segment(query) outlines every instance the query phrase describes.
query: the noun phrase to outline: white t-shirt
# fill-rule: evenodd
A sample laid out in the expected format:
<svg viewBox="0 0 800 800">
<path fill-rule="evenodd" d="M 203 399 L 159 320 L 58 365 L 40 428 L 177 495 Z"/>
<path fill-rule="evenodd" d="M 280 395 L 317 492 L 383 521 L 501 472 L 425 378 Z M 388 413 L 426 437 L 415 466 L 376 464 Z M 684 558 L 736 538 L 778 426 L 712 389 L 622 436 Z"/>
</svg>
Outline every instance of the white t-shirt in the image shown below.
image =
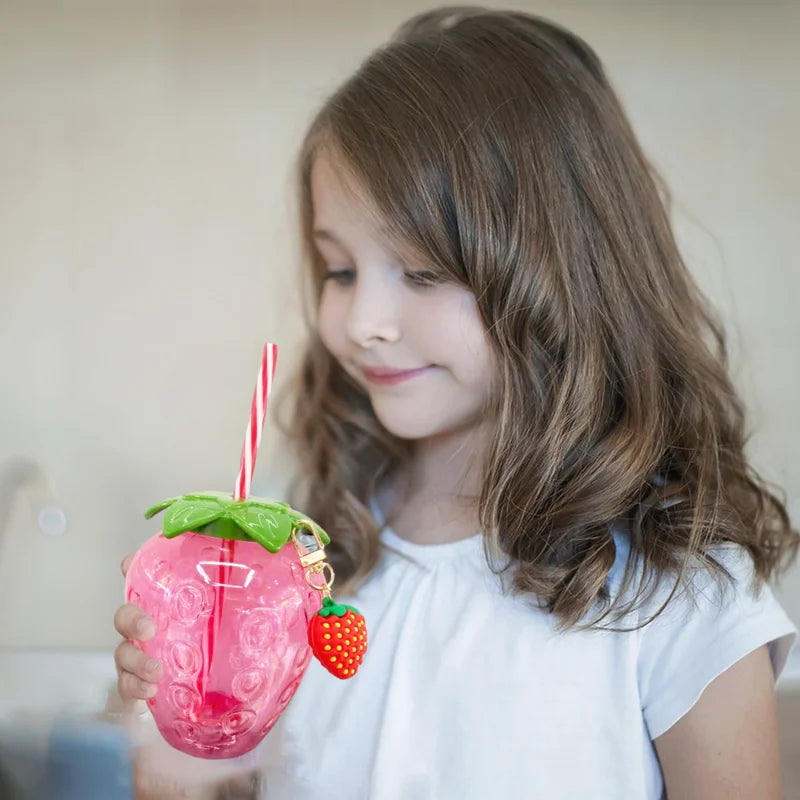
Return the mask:
<svg viewBox="0 0 800 800">
<path fill-rule="evenodd" d="M 768 642 L 776 679 L 798 632 L 766 586 L 755 600 L 746 588 L 753 567 L 744 549 L 723 545 L 719 557 L 737 578 L 737 588 L 720 602 L 715 583 L 705 571 L 695 578 L 703 590 L 695 609 L 687 595 L 675 598 L 657 620 L 636 632 L 556 632 L 552 616 L 504 592 L 486 562 L 480 535 L 452 543 L 429 545 L 411 544 L 386 527 L 381 534 L 385 547 L 378 569 L 354 597 L 335 597 L 358 608 L 366 618 L 369 638 L 367 655 L 356 677 L 344 682 L 333 677 L 314 659 L 283 716 L 254 753 L 264 770 L 264 796 L 270 800 L 300 800 L 323 797 L 333 800 L 476 800 L 519 797 L 558 800 L 590 797 L 594 800 L 656 800 L 663 795 L 663 783 L 652 741 L 690 709 L 709 682 L 744 655 Z M 609 585 L 620 579 L 627 549 L 625 537 L 615 533 L 617 556 Z M 657 609 L 667 592 L 657 595 L 640 614 Z M 373 503 L 375 518 L 382 524 L 381 510 Z"/>
</svg>

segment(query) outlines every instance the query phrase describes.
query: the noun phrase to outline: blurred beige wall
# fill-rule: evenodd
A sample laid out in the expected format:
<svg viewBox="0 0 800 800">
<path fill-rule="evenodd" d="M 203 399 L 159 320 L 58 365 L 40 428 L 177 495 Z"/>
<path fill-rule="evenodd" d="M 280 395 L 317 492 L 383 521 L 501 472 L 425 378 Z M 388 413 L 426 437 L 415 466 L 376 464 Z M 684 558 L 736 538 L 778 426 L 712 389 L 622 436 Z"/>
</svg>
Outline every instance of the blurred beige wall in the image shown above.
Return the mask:
<svg viewBox="0 0 800 800">
<path fill-rule="evenodd" d="M 116 642 L 110 616 L 124 595 L 119 560 L 158 529 L 141 517 L 148 505 L 183 491 L 233 487 L 260 347 L 267 340 L 281 345 L 276 381 L 284 379 L 300 339 L 290 170 L 304 126 L 323 97 L 406 17 L 429 6 L 419 2 L 230 2 L 86 3 L 0 3 L 0 472 L 12 457 L 34 457 L 43 467 L 69 523 L 64 536 L 48 537 L 39 530 L 26 495 L 16 495 L 0 545 L 0 645 L 106 647 Z M 673 189 L 678 233 L 688 260 L 728 322 L 738 382 L 751 411 L 753 458 L 766 475 L 786 489 L 795 524 L 800 523 L 800 436 L 795 419 L 799 400 L 800 270 L 797 243 L 800 179 L 796 146 L 800 138 L 798 6 L 736 3 L 587 2 L 514 4 L 571 26 L 596 48 L 610 71 L 646 149 Z M 268 418 L 254 489 L 279 496 L 289 475 Z M 778 592 L 795 620 L 800 620 L 800 570 L 794 569 Z"/>
</svg>

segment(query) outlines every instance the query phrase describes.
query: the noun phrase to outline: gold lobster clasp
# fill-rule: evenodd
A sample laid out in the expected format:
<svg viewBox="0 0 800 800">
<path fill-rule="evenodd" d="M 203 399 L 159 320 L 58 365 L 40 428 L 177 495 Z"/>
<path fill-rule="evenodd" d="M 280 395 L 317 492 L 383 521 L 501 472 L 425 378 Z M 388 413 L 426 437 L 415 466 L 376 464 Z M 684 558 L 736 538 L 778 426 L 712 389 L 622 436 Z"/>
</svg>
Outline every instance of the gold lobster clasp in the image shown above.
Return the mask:
<svg viewBox="0 0 800 800">
<path fill-rule="evenodd" d="M 305 567 L 305 580 L 313 588 L 322 592 L 323 596 L 330 597 L 330 587 L 334 584 L 335 574 L 331 566 L 326 560 L 324 547 L 315 523 L 309 519 L 304 518 L 299 520 L 294 524 L 290 535 L 303 567 Z M 321 580 L 320 584 L 312 580 L 312 576 L 318 576 Z"/>
</svg>

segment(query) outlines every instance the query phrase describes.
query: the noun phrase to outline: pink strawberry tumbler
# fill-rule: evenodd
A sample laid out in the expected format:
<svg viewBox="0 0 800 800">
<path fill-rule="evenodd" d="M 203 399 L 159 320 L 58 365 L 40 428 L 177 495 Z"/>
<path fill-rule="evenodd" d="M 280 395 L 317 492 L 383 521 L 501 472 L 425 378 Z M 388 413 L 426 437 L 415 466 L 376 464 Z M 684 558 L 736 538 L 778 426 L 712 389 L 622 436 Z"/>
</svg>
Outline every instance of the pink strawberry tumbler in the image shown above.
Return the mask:
<svg viewBox="0 0 800 800">
<path fill-rule="evenodd" d="M 137 643 L 148 655 L 161 661 L 164 673 L 155 695 L 146 702 L 161 733 L 170 745 L 192 755 L 207 758 L 231 758 L 250 751 L 267 735 L 295 693 L 313 654 L 322 659 L 309 637 L 316 624 L 330 624 L 316 617 L 347 613 L 345 607 L 334 605 L 329 594 L 334 572 L 325 560 L 324 545 L 331 541 L 323 529 L 285 503 L 247 496 L 276 355 L 274 344 L 265 348 L 235 493 L 204 492 L 168 499 L 145 512 L 147 518 L 166 510 L 162 530 L 145 542 L 131 562 L 126 579 L 126 601 L 137 604 L 155 621 L 157 633 L 150 641 Z M 351 677 L 360 664 L 366 645 L 366 628 L 362 640 L 349 656 L 347 666 L 338 677 Z"/>
</svg>

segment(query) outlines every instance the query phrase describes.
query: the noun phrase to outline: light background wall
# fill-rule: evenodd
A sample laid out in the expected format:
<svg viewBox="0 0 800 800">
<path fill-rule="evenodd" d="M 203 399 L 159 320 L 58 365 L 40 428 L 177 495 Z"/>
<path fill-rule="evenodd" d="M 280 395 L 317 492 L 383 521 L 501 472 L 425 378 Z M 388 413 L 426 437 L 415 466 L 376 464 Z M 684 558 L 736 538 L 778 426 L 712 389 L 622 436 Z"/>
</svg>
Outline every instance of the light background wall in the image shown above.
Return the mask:
<svg viewBox="0 0 800 800">
<path fill-rule="evenodd" d="M 429 7 L 427 3 L 301 0 L 293 3 L 197 2 L 75 2 L 0 4 L 0 470 L 13 456 L 33 457 L 43 465 L 68 519 L 68 531 L 58 539 L 42 535 L 23 496 L 16 498 L 0 543 L 0 645 L 106 647 L 117 641 L 110 619 L 124 592 L 118 561 L 158 529 L 141 514 L 153 502 L 184 491 L 233 487 L 260 347 L 266 340 L 280 343 L 279 385 L 301 340 L 291 168 L 305 124 L 326 95 L 407 16 Z M 508 4 L 554 18 L 584 36 L 603 58 L 646 149 L 673 189 L 678 236 L 691 267 L 727 321 L 738 384 L 751 411 L 752 455 L 761 471 L 785 489 L 795 523 L 800 522 L 800 433 L 797 428 L 800 273 L 797 239 L 800 206 L 798 5 L 714 2 L 588 2 Z M 288 478 L 288 465 L 268 419 L 254 487 L 279 496 Z M 800 571 L 796 567 L 777 591 L 792 616 L 800 621 Z"/>
</svg>

